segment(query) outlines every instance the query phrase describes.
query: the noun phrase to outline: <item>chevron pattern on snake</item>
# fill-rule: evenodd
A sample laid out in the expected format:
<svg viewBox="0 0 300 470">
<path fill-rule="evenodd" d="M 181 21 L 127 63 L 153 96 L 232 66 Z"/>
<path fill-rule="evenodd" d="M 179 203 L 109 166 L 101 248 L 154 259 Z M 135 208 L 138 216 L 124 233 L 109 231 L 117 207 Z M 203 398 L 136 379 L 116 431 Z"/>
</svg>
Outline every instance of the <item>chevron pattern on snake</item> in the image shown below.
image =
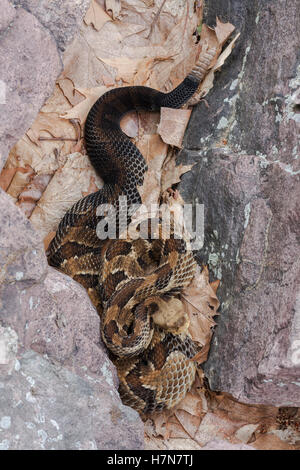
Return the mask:
<svg viewBox="0 0 300 470">
<path fill-rule="evenodd" d="M 198 348 L 187 333 L 171 331 L 155 323 L 155 315 L 161 307 L 162 298 L 166 304 L 170 298 L 178 296 L 180 292 L 194 277 L 195 261 L 184 240 L 175 238 L 173 233 L 169 238 L 126 240 L 118 238 L 119 222 L 123 209 L 119 204 L 119 196 L 126 196 L 129 213 L 132 206 L 141 202 L 138 186 L 142 185 L 147 166 L 144 158 L 132 141 L 121 131 L 120 122 L 122 116 L 131 110 L 145 109 L 151 111 L 158 110 L 163 107 L 179 108 L 193 95 L 200 83 L 197 74 L 192 71 L 174 91 L 165 93 L 143 86 L 117 88 L 109 91 L 99 98 L 89 112 L 85 126 L 85 146 L 92 165 L 104 181 L 104 188 L 81 199 L 69 209 L 61 221 L 56 234 L 49 247 L 47 254 L 49 263 L 82 284 L 87 290 L 101 317 L 101 336 L 117 369 L 120 383 L 119 390 L 123 402 L 141 412 L 149 413 L 172 407 L 182 399 L 194 381 L 196 366 L 192 359 Z M 96 229 L 101 217 L 97 215 L 97 207 L 102 204 L 112 204 L 117 210 L 117 239 L 100 240 L 97 236 Z M 126 220 L 130 223 L 131 215 Z"/>
</svg>

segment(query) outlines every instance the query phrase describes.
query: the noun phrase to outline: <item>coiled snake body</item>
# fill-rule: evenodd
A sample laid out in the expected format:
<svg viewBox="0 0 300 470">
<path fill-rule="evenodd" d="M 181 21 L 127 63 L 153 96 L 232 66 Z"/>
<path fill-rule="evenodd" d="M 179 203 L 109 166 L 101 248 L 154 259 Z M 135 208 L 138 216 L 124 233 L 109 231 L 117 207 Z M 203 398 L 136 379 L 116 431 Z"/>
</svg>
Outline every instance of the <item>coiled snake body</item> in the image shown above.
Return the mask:
<svg viewBox="0 0 300 470">
<path fill-rule="evenodd" d="M 147 166 L 142 154 L 120 128 L 120 121 L 123 115 L 133 109 L 158 110 L 161 106 L 179 108 L 193 95 L 199 84 L 198 74 L 192 71 L 177 88 L 167 94 L 143 86 L 118 88 L 109 91 L 99 98 L 89 112 L 85 126 L 85 141 L 87 152 L 92 164 L 105 183 L 102 189 L 78 201 L 65 215 L 60 223 L 55 237 L 49 246 L 48 255 L 49 264 L 68 274 L 83 285 L 88 291 L 101 316 L 101 335 L 118 370 L 120 395 L 124 403 L 144 413 L 170 408 L 183 398 L 193 382 L 195 374 L 195 364 L 191 359 L 197 352 L 196 345 L 186 333 L 177 333 L 155 324 L 155 314 L 161 307 L 161 301 L 165 301 L 172 295 L 176 295 L 193 279 L 195 264 L 192 253 L 188 250 L 185 242 L 172 236 L 168 239 L 160 237 L 154 241 L 150 238 L 133 240 L 113 239 L 99 240 L 95 229 L 101 217 L 96 214 L 97 207 L 103 204 L 114 204 L 119 218 L 123 209 L 119 203 L 119 195 L 126 196 L 128 207 L 142 202 L 137 186 L 142 184 Z"/>
</svg>

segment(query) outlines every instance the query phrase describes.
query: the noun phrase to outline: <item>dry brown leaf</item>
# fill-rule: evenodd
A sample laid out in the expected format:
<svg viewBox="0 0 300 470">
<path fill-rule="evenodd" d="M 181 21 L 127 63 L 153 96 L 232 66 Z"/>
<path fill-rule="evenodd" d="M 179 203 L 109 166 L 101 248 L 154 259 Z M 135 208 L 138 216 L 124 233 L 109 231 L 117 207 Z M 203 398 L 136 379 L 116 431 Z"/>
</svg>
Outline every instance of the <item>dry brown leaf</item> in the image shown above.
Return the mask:
<svg viewBox="0 0 300 470">
<path fill-rule="evenodd" d="M 192 34 L 199 23 L 198 11 L 194 12 L 194 1 L 178 2 L 165 2 L 154 25 L 153 19 L 162 3 L 161 1 L 124 0 L 120 9 L 120 2 L 106 2 L 106 7 L 121 21 L 112 21 L 97 2 L 93 2 L 80 33 L 65 55 L 65 68 L 52 96 L 44 106 L 41 114 L 29 133 L 16 146 L 1 178 L 3 187 L 10 187 L 14 197 L 18 197 L 22 188 L 35 173 L 44 176 L 55 174 L 31 216 L 31 220 L 42 234 L 47 235 L 45 241 L 46 247 L 54 234 L 53 230 L 66 209 L 82 196 L 98 188 L 100 183 L 84 155 L 68 155 L 75 144 L 66 142 L 42 142 L 38 139 L 42 136 L 70 138 L 76 134 L 68 119 L 78 118 L 83 125 L 91 105 L 110 87 L 124 84 L 147 85 L 163 90 L 174 88 L 184 77 L 193 65 L 197 52 Z M 207 411 L 206 399 L 197 382 L 181 403 L 170 412 L 159 414 L 148 428 L 148 446 L 157 449 L 199 449 L 199 443 L 204 443 L 202 432 L 208 432 L 207 426 L 201 429 L 201 420 Z M 138 146 L 148 161 L 149 171 L 145 178 L 143 202 L 157 202 L 162 191 L 179 181 L 181 173 L 189 169 L 183 166 L 175 167 L 175 159 L 166 159 L 167 146 L 156 133 L 156 118 L 148 121 L 141 115 L 129 120 L 128 134 L 139 138 Z M 282 444 L 277 435 L 273 435 L 275 419 L 271 411 L 265 416 L 266 410 L 256 409 L 217 397 L 212 411 L 225 428 L 214 426 L 215 435 L 238 440 L 236 436 L 252 439 L 250 424 L 255 426 L 255 447 L 260 448 L 277 445 L 285 448 L 291 444 Z M 197 359 L 202 362 L 208 348 L 218 304 L 216 296 L 217 282 L 209 284 L 208 273 L 204 270 L 184 294 L 186 309 L 192 314 L 190 330 L 194 338 L 204 346 Z M 217 59 L 220 48 L 234 28 L 228 23 L 223 25 L 218 19 L 215 31 L 203 26 L 201 38 L 202 53 L 215 50 L 210 64 L 213 68 L 202 85 L 200 95 L 204 96 L 213 85 L 213 72 L 222 66 L 234 46 L 237 36 Z M 29 198 L 38 200 L 40 193 L 27 191 L 27 186 L 19 203 L 27 204 Z M 162 124 L 161 132 L 167 142 L 170 129 Z M 269 429 L 267 436 L 261 433 L 261 423 Z M 181 123 L 180 115 L 175 115 L 173 121 Z M 180 140 L 170 142 L 180 146 Z M 110 41 L 109 51 L 107 47 L 107 37 Z"/>
<path fill-rule="evenodd" d="M 71 108 L 73 104 L 72 101 L 63 94 L 60 86 L 58 81 L 54 88 L 53 93 L 46 102 L 43 106 L 41 110 L 44 113 L 55 113 L 57 116 L 61 113 L 65 112 Z M 71 96 L 72 92 L 71 89 L 73 85 L 70 80 L 65 80 L 71 83 L 69 87 L 70 91 L 69 93 Z M 66 86 L 67 88 L 67 83 Z"/>
<path fill-rule="evenodd" d="M 135 85 L 143 83 L 135 83 L 138 81 L 134 80 L 134 76 L 138 73 L 139 70 L 148 70 L 150 65 L 153 63 L 153 59 L 143 58 L 134 58 L 119 56 L 121 57 L 102 57 L 100 60 L 107 65 L 108 65 L 116 70 L 115 75 L 116 80 L 122 80 L 124 84 L 129 84 L 133 82 Z M 139 74 L 139 82 L 141 81 Z"/>
<path fill-rule="evenodd" d="M 27 132 L 27 135 L 32 142 L 38 146 L 40 146 L 40 137 L 54 137 L 56 138 L 61 137 L 63 142 L 64 139 L 76 139 L 74 128 L 71 124 L 63 120 L 59 117 L 57 113 L 48 113 L 40 112 L 37 118 L 31 127 Z"/>
<path fill-rule="evenodd" d="M 174 412 L 178 422 L 182 427 L 188 434 L 190 438 L 194 439 L 204 414 L 203 407 L 203 402 L 202 398 L 197 391 L 197 379 L 190 392 L 188 392 L 183 400 L 175 407 Z M 174 435 L 170 437 L 181 437 L 177 435 Z"/>
<path fill-rule="evenodd" d="M 55 236 L 56 235 L 56 231 L 53 231 L 49 232 L 46 236 L 45 238 L 44 236 L 43 242 L 45 251 L 47 251 L 48 248 L 50 243 Z"/>
<path fill-rule="evenodd" d="M 167 440 L 174 438 L 178 439 L 179 438 L 189 439 L 191 437 L 187 430 L 182 425 L 178 420 L 174 413 L 169 419 L 166 425 L 167 430 L 167 434 L 166 439 Z"/>
<path fill-rule="evenodd" d="M 198 429 L 201 422 L 201 417 L 196 415 L 191 414 L 181 409 L 179 409 L 175 411 L 175 415 L 180 425 L 185 431 L 190 438 L 194 439 Z M 170 437 L 176 437 L 180 437 L 180 435 L 174 433 L 175 435 L 173 436 L 171 433 Z"/>
<path fill-rule="evenodd" d="M 183 109 L 174 109 L 162 107 L 160 117 L 160 122 L 157 130 L 161 137 L 163 141 L 167 144 L 175 146 L 181 149 L 182 141 L 184 136 L 185 130 L 190 118 L 191 110 Z"/>
<path fill-rule="evenodd" d="M 33 211 L 36 205 L 36 202 L 40 199 L 42 195 L 49 183 L 51 179 L 51 175 L 43 174 L 41 175 L 37 175 L 32 178 L 19 195 L 17 204 L 19 208 L 23 211 L 25 215 L 29 218 Z"/>
<path fill-rule="evenodd" d="M 272 433 L 269 434 L 267 433 L 263 434 L 260 434 L 257 438 L 252 444 L 252 446 L 259 450 L 298 450 L 300 449 L 299 445 L 294 445 L 289 443 L 282 440 L 277 436 Z"/>
<path fill-rule="evenodd" d="M 17 199 L 19 195 L 31 180 L 33 178 L 34 172 L 31 167 L 26 167 L 28 168 L 23 168 L 17 169 L 15 173 L 7 190 L 8 194 L 15 199 Z"/>
<path fill-rule="evenodd" d="M 79 103 L 84 99 L 84 96 L 75 88 L 74 84 L 71 79 L 65 78 L 61 78 L 61 79 L 57 81 L 57 85 L 65 97 L 72 106 L 76 106 Z M 67 111 L 66 107 L 63 109 L 58 109 L 57 107 L 56 111 L 60 114 L 62 114 Z M 48 107 L 42 109 L 49 112 Z M 60 97 L 61 99 L 61 94 Z"/>
<path fill-rule="evenodd" d="M 196 392 L 192 389 L 191 391 L 187 393 L 184 399 L 177 405 L 176 410 L 176 411 L 180 410 L 184 410 L 185 412 L 190 414 L 194 416 L 200 417 L 203 413 L 202 400 L 198 393 L 194 393 Z"/>
<path fill-rule="evenodd" d="M 239 402 L 228 394 L 224 394 L 219 397 L 218 401 L 212 404 L 213 411 L 221 417 L 226 417 L 230 416 L 230 419 L 237 422 L 241 425 L 247 424 L 268 423 L 268 426 L 275 422 L 278 411 L 276 407 L 265 405 L 250 405 Z"/>
<path fill-rule="evenodd" d="M 199 427 L 194 437 L 196 442 L 202 447 L 217 436 L 219 439 L 226 440 L 233 443 L 232 437 L 237 429 L 237 425 L 229 420 L 227 419 L 223 419 L 213 413 L 208 411 L 201 422 Z"/>
<path fill-rule="evenodd" d="M 233 48 L 234 47 L 236 42 L 240 35 L 240 33 L 238 33 L 232 40 L 220 55 L 218 58 L 214 67 L 214 70 L 219 70 L 220 68 L 224 63 L 227 58 L 231 53 Z"/>
<path fill-rule="evenodd" d="M 16 168 L 30 166 L 37 174 L 45 173 L 50 174 L 57 170 L 61 164 L 63 164 L 65 160 L 61 155 L 61 150 L 66 147 L 64 142 L 41 142 L 39 146 L 35 145 L 26 135 L 21 138 L 10 152 L 10 156 L 6 164 L 6 168 Z"/>
<path fill-rule="evenodd" d="M 230 55 L 235 44 L 240 35 L 240 33 L 239 32 L 232 40 L 225 49 L 220 55 L 212 68 L 206 76 L 199 88 L 196 99 L 200 99 L 202 97 L 206 96 L 212 87 L 213 87 L 214 77 L 215 72 L 220 69 L 220 68 L 224 63 L 228 56 Z"/>
<path fill-rule="evenodd" d="M 246 444 L 248 444 L 256 440 L 255 433 L 258 429 L 259 428 L 259 424 L 247 424 L 239 428 L 235 433 L 235 437 L 242 442 Z"/>
<path fill-rule="evenodd" d="M 140 0 L 129 1 L 123 0 L 120 21 L 116 22 L 108 21 L 97 32 L 93 27 L 83 25 L 81 33 L 69 48 L 65 56 L 65 66 L 63 77 L 67 77 L 72 80 L 76 87 L 87 88 L 94 87 L 102 82 L 104 85 L 103 77 L 110 77 L 111 85 L 116 79 L 116 75 L 125 78 L 125 83 L 136 84 L 145 84 L 162 89 L 168 80 L 172 69 L 176 70 L 178 63 L 190 60 L 189 56 L 195 55 L 193 49 L 195 41 L 193 34 L 199 20 L 198 13 L 194 11 L 194 0 L 188 0 L 182 4 L 166 2 L 160 14 L 159 19 L 149 39 L 148 35 L 153 21 L 153 14 L 162 3 L 158 3 L 151 8 L 146 8 L 144 3 Z M 110 46 L 108 51 L 107 42 L 108 36 L 110 40 Z M 182 81 L 183 76 L 177 78 Z M 168 85 L 172 87 L 172 83 Z"/>
<path fill-rule="evenodd" d="M 220 280 L 216 280 L 212 282 L 211 281 L 210 285 L 215 294 L 216 294 L 218 288 L 220 284 Z"/>
<path fill-rule="evenodd" d="M 70 109 L 71 105 L 61 92 L 60 88 L 56 86 L 54 92 L 42 109 L 36 120 L 27 134 L 20 139 L 12 150 L 8 159 L 5 170 L 12 170 L 14 167 L 27 172 L 26 168 L 31 167 L 33 173 L 51 175 L 59 166 L 63 161 L 63 154 L 71 151 L 76 142 L 76 135 L 75 130 L 72 124 L 65 120 L 60 119 L 58 115 L 54 110 L 64 112 Z M 21 185 L 14 179 L 11 183 L 11 191 L 17 198 L 28 182 L 27 180 Z M 28 204 L 23 203 L 22 207 L 26 207 L 26 212 L 28 213 Z M 41 141 L 43 138 L 48 140 Z"/>
<path fill-rule="evenodd" d="M 161 414 L 156 414 L 154 420 L 153 417 L 146 419 L 145 424 L 145 433 L 150 437 L 161 437 L 166 438 L 167 436 L 166 432 L 167 434 L 166 426 L 167 418 L 165 413 L 159 413 Z"/>
</svg>

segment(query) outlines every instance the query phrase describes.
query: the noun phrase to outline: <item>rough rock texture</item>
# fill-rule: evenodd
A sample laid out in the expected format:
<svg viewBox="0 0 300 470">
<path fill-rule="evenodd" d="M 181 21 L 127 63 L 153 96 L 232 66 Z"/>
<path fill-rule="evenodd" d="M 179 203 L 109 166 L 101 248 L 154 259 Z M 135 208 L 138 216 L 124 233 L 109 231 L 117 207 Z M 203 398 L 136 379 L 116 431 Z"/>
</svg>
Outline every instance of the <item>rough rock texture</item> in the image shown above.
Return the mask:
<svg viewBox="0 0 300 470">
<path fill-rule="evenodd" d="M 4 2 L 2 6 L 3 8 L 1 12 L 0 23 L 0 30 L 1 34 L 5 29 L 7 29 L 13 20 L 15 16 L 16 13 L 14 7 L 8 1 L 4 0 Z"/>
<path fill-rule="evenodd" d="M 85 290 L 71 279 L 48 266 L 41 241 L 31 225 L 7 194 L 1 191 L 0 196 L 0 389 L 0 449 L 83 449 L 87 448 L 108 449 L 139 449 L 143 447 L 143 425 L 137 413 L 121 403 L 117 390 L 117 378 L 114 366 L 108 359 L 100 342 L 99 317 L 91 303 Z"/>
<path fill-rule="evenodd" d="M 100 341 L 99 318 L 84 289 L 66 276 L 48 267 L 42 242 L 31 224 L 14 204 L 10 197 L 1 191 L 0 196 L 0 389 L 0 449 L 143 449 L 143 425 L 137 413 L 131 409 L 122 405 L 117 390 L 118 383 L 115 368 L 108 359 Z M 8 1 L 2 0 L 0 26 L 0 170 L 5 162 L 9 150 L 30 126 L 47 97 L 51 94 L 55 81 L 62 68 L 61 54 L 78 29 L 90 0 L 56 0 L 52 1 L 22 0 Z"/>
<path fill-rule="evenodd" d="M 59 50 L 63 52 L 71 41 L 81 25 L 82 19 L 90 4 L 90 0 L 51 0 L 51 2 L 48 0 L 13 0 L 13 4 L 18 7 L 21 7 L 28 11 L 37 18 L 44 27 L 51 32 L 58 46 Z"/>
<path fill-rule="evenodd" d="M 31 125 L 43 103 L 50 95 L 53 89 L 55 80 L 62 69 L 61 53 L 71 40 L 78 29 L 89 4 L 89 0 L 57 0 L 51 1 L 23 0 L 15 1 L 1 0 L 0 36 L 0 61 L 1 65 L 0 74 L 0 171 L 4 164 L 10 149 Z"/>
<path fill-rule="evenodd" d="M 299 43 L 299 6 L 296 0 L 272 2 L 248 2 L 244 0 L 213 1 L 208 4 L 206 14 L 208 23 L 212 25 L 216 14 L 224 21 L 231 21 L 241 33 L 237 46 L 217 77 L 212 91 L 206 98 L 209 108 L 202 102 L 193 113 L 185 140 L 185 148 L 180 157 L 184 163 L 197 162 L 192 171 L 184 175 L 181 191 L 187 202 L 196 201 L 205 205 L 205 246 L 198 254 L 199 260 L 209 264 L 213 276 L 222 280 L 218 294 L 221 301 L 221 311 L 205 370 L 212 390 L 227 391 L 243 402 L 291 406 L 300 406 L 300 315 L 299 280 L 300 276 L 299 245 L 300 214 L 299 209 L 300 181 L 298 137 L 299 133 L 299 93 L 300 79 L 297 58 Z"/>
</svg>

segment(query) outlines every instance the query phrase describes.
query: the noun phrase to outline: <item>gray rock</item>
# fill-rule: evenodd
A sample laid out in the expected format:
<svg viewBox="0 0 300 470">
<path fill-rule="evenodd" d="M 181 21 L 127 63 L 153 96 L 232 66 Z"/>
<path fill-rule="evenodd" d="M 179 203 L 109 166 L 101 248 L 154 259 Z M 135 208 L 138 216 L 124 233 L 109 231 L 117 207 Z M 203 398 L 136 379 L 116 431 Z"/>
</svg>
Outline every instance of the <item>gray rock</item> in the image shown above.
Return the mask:
<svg viewBox="0 0 300 470">
<path fill-rule="evenodd" d="M 299 9 L 296 0 L 252 4 L 248 9 L 248 1 L 212 1 L 207 8 L 208 21 L 212 24 L 216 11 L 221 20 L 232 22 L 242 34 L 231 56 L 216 79 L 214 88 L 206 98 L 209 108 L 201 102 L 194 111 L 185 139 L 185 149 L 179 157 L 185 163 L 197 162 L 192 171 L 184 175 L 180 189 L 186 202 L 196 201 L 205 205 L 205 245 L 197 255 L 200 262 L 208 263 L 213 277 L 222 280 L 218 293 L 221 303 L 221 314 L 218 319 L 209 357 L 204 367 L 212 389 L 229 392 L 242 402 L 292 406 L 300 406 L 300 316 L 298 290 L 300 274 L 299 249 L 299 202 L 300 188 L 298 136 L 299 132 L 298 91 L 300 81 L 296 58 L 299 41 Z"/>
</svg>

